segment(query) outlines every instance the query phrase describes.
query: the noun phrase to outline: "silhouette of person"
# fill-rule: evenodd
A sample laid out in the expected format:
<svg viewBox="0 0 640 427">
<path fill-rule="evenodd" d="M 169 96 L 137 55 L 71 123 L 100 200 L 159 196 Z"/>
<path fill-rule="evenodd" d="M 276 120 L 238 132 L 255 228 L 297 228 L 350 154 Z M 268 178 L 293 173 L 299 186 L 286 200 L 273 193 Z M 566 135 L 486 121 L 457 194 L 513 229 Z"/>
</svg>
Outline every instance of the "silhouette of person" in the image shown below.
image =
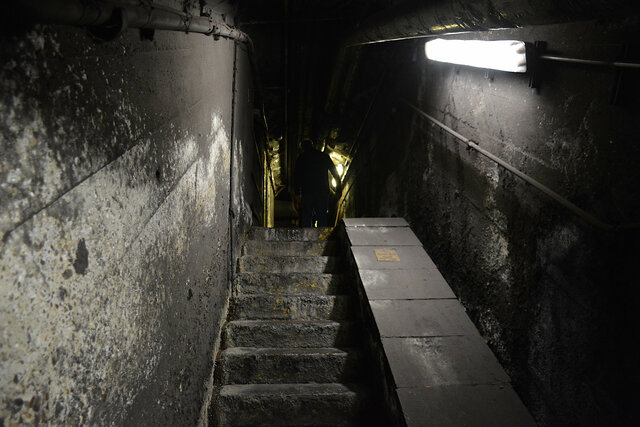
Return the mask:
<svg viewBox="0 0 640 427">
<path fill-rule="evenodd" d="M 312 227 L 316 220 L 318 227 L 326 227 L 329 196 L 329 172 L 335 179 L 337 184 L 336 189 L 337 194 L 341 194 L 342 190 L 340 176 L 328 154 L 315 149 L 311 140 L 307 139 L 302 142 L 302 152 L 296 162 L 294 178 L 296 201 L 300 209 L 300 227 Z"/>
</svg>

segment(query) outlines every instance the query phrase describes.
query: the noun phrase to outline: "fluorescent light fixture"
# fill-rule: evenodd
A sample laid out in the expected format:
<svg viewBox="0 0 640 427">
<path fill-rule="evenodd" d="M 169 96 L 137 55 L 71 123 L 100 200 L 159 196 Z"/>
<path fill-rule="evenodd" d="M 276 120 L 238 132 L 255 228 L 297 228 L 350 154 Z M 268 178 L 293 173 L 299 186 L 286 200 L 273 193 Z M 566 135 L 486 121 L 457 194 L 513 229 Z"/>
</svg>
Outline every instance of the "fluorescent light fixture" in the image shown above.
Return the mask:
<svg viewBox="0 0 640 427">
<path fill-rule="evenodd" d="M 526 50 L 524 42 L 511 40 L 491 41 L 469 40 L 455 40 L 435 39 L 425 43 L 425 53 L 427 58 L 431 60 L 475 67 L 522 73 L 526 72 Z"/>
<path fill-rule="evenodd" d="M 337 171 L 340 176 L 342 176 L 344 169 L 343 165 L 342 164 L 338 164 L 336 167 Z"/>
</svg>

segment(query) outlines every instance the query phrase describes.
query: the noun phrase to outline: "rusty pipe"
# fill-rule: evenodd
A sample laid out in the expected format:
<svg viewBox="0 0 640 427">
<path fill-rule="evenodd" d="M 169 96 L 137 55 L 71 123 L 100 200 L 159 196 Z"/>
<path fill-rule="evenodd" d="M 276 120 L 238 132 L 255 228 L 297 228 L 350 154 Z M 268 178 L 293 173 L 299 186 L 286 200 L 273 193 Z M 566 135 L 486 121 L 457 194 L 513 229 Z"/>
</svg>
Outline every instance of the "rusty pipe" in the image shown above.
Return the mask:
<svg viewBox="0 0 640 427">
<path fill-rule="evenodd" d="M 142 28 L 191 32 L 232 39 L 242 42 L 250 43 L 249 37 L 241 31 L 228 25 L 221 20 L 216 20 L 207 16 L 198 16 L 161 5 L 133 0 L 90 2 L 79 0 L 24 0 L 21 4 L 23 13 L 32 21 L 49 24 L 95 27 L 113 23 L 114 19 L 121 19 L 120 28 Z"/>
</svg>

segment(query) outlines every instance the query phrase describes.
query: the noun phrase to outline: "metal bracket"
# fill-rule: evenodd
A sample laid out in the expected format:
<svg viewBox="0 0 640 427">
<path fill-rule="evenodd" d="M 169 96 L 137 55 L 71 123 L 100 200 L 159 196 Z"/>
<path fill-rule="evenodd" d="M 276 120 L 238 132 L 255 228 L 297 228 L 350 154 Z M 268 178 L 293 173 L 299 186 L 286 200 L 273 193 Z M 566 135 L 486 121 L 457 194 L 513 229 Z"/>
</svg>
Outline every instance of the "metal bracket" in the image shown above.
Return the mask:
<svg viewBox="0 0 640 427">
<path fill-rule="evenodd" d="M 529 75 L 529 87 L 538 90 L 540 89 L 542 77 L 542 71 L 541 62 L 539 58 L 547 49 L 547 43 L 543 41 L 536 41 L 532 44 L 526 42 L 526 49 L 527 71 Z"/>
<path fill-rule="evenodd" d="M 97 26 L 87 26 L 86 31 L 90 38 L 97 43 L 104 43 L 116 39 L 126 28 L 126 24 L 122 10 L 123 9 L 117 8 L 112 10 L 113 11 L 108 21 L 101 25 Z"/>
</svg>

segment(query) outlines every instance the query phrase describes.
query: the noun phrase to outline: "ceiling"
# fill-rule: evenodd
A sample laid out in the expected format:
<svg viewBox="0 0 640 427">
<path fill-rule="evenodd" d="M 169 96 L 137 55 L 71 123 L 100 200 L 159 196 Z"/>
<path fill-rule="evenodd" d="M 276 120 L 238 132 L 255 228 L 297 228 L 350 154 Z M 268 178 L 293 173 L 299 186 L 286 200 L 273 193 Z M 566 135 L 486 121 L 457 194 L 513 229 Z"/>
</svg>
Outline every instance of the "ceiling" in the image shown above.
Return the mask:
<svg viewBox="0 0 640 427">
<path fill-rule="evenodd" d="M 358 147 L 358 140 L 384 81 L 386 71 L 397 64 L 394 49 L 386 48 L 387 44 L 367 45 L 374 42 L 474 31 L 612 17 L 626 19 L 636 6 L 626 0 L 573 0 L 567 3 L 550 0 L 490 0 L 486 2 L 471 0 L 421 1 L 415 0 L 235 0 L 230 3 L 235 7 L 238 26 L 252 38 L 254 46 L 254 62 L 257 69 L 259 102 L 263 106 L 264 120 L 274 181 L 281 198 L 287 198 L 289 184 L 300 142 L 306 137 L 326 144 L 326 149 L 334 158 L 347 166 Z"/>
</svg>

